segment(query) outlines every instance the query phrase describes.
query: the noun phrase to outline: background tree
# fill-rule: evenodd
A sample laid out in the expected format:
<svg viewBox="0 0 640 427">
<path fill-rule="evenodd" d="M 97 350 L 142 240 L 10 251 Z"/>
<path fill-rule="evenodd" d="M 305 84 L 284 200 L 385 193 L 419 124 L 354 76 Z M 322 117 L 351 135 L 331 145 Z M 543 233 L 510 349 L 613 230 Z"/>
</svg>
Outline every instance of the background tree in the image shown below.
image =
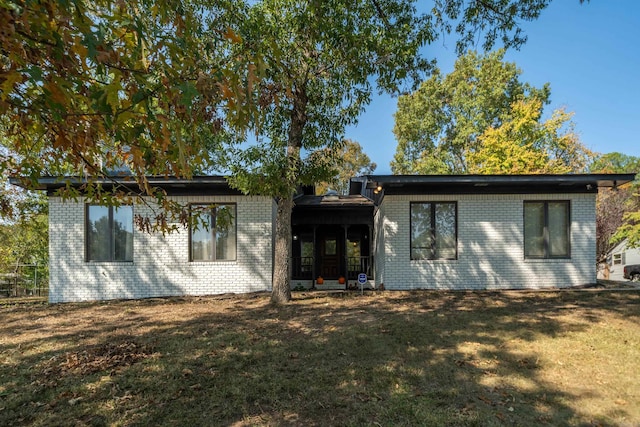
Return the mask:
<svg viewBox="0 0 640 427">
<path fill-rule="evenodd" d="M 632 156 L 617 152 L 613 152 L 609 153 L 596 155 L 593 159 L 591 165 L 589 166 L 590 172 L 597 173 L 636 173 L 640 172 L 640 157 Z"/>
<path fill-rule="evenodd" d="M 503 61 L 505 50 L 500 50 L 484 55 L 471 51 L 458 58 L 451 73 L 444 77 L 437 69 L 430 78 L 422 83 L 416 92 L 399 97 L 395 120 L 394 133 L 398 142 L 395 156 L 391 164 L 392 171 L 397 174 L 421 174 L 468 173 L 467 153 L 477 151 L 479 143 L 478 137 L 489 128 L 499 128 L 509 116 L 512 107 L 518 101 L 530 102 L 536 100 L 543 104 L 548 103 L 550 94 L 548 83 L 539 89 L 520 81 L 521 70 L 513 63 Z"/>
<path fill-rule="evenodd" d="M 48 281 L 48 206 L 46 198 L 43 194 L 28 192 L 12 193 L 11 202 L 14 208 L 13 215 L 0 222 L 0 272 L 5 274 L 18 271 L 21 265 L 27 264 L 36 265 L 38 282 L 42 283 Z M 33 273 L 33 269 L 29 269 L 29 277 Z"/>
<path fill-rule="evenodd" d="M 361 145 L 357 142 L 349 139 L 343 140 L 343 145 L 337 149 L 337 153 L 333 153 L 322 150 L 316 152 L 317 155 L 327 156 L 329 163 L 333 162 L 334 166 L 328 166 L 333 168 L 333 177 L 326 182 L 322 182 L 316 185 L 316 194 L 320 195 L 325 194 L 330 188 L 336 191 L 340 194 L 348 194 L 350 181 L 352 177 L 373 173 L 377 167 L 375 163 L 371 161 L 367 154 L 363 152 Z"/>
<path fill-rule="evenodd" d="M 612 239 L 613 242 L 621 242 L 625 240 L 627 241 L 627 245 L 632 248 L 640 247 L 640 197 L 639 186 L 636 184 L 632 189 L 632 197 L 629 198 L 627 202 L 628 209 L 623 216 L 623 223 L 617 230 Z"/>
<path fill-rule="evenodd" d="M 629 207 L 628 203 L 632 193 L 631 187 L 627 187 L 614 190 L 608 189 L 600 189 L 598 193 L 596 205 L 596 257 L 598 265 L 605 263 L 610 252 L 618 243 L 613 237 L 624 222 L 624 215 L 628 211 Z M 604 274 L 606 279 L 608 276 L 608 269 Z"/>
<path fill-rule="evenodd" d="M 473 150 L 468 150 L 465 154 L 469 173 L 480 174 L 510 174 L 543 173 L 561 174 L 582 172 L 586 171 L 593 154 L 582 144 L 573 130 L 575 125 L 570 121 L 572 114 L 557 109 L 547 121 L 541 121 L 543 107 L 541 101 L 533 99 L 526 101 L 516 101 L 501 120 L 502 124 L 498 127 L 488 127 L 478 138 L 478 146 Z"/>
<path fill-rule="evenodd" d="M 597 196 L 596 213 L 597 260 L 599 264 L 606 262 L 607 255 L 622 240 L 628 237 L 630 245 L 637 245 L 640 239 L 637 237 L 640 232 L 633 227 L 634 221 L 632 212 L 640 210 L 638 194 L 639 182 L 637 178 L 636 181 L 630 185 L 613 189 L 600 189 Z M 590 166 L 590 173 L 640 173 L 640 158 L 616 152 L 597 155 Z"/>
</svg>

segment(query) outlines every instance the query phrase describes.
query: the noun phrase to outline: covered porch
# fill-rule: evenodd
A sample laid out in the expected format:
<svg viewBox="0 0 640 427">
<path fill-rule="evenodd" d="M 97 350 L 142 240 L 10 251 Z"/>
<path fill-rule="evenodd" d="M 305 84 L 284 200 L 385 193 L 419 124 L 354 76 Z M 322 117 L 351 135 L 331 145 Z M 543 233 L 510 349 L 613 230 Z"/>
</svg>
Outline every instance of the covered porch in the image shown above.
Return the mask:
<svg viewBox="0 0 640 427">
<path fill-rule="evenodd" d="M 291 285 L 294 289 L 298 286 L 323 289 L 332 288 L 345 289 L 356 284 L 359 273 L 365 273 L 372 278 L 374 266 L 372 252 L 373 204 L 371 200 L 361 196 L 341 196 L 330 194 L 323 196 L 304 195 L 296 198 L 292 218 L 292 254 Z M 319 277 L 323 283 L 319 284 Z"/>
</svg>

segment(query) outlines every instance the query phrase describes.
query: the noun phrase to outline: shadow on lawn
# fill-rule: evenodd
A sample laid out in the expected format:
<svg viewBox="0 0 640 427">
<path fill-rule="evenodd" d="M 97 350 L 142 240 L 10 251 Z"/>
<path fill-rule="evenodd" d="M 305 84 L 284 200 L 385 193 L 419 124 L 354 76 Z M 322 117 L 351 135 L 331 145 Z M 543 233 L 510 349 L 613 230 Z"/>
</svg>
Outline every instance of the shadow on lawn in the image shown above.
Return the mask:
<svg viewBox="0 0 640 427">
<path fill-rule="evenodd" d="M 567 403 L 580 397 L 541 377 L 545 362 L 527 343 L 584 331 L 604 316 L 639 317 L 640 293 L 545 293 L 389 292 L 382 294 L 297 294 L 293 304 L 282 307 L 269 306 L 267 295 L 247 296 L 224 300 L 213 298 L 63 305 L 36 308 L 11 318 L 6 339 L 0 340 L 0 353 L 4 360 L 0 367 L 0 424 L 155 425 L 448 425 L 558 424 L 601 422 L 627 415 L 623 408 L 615 413 L 602 414 L 602 420 L 585 420 Z M 101 348 L 115 348 L 109 342 L 149 351 L 142 358 L 92 371 L 65 370 L 59 367 L 86 351 L 87 361 Z M 31 326 L 23 323 L 33 316 L 60 316 L 58 332 L 23 343 L 12 339 Z M 89 311 L 96 320 L 79 334 L 73 332 L 73 316 L 86 316 Z M 168 310 L 193 310 L 184 320 L 162 315 Z M 581 320 L 563 321 L 558 316 L 579 310 Z"/>
</svg>

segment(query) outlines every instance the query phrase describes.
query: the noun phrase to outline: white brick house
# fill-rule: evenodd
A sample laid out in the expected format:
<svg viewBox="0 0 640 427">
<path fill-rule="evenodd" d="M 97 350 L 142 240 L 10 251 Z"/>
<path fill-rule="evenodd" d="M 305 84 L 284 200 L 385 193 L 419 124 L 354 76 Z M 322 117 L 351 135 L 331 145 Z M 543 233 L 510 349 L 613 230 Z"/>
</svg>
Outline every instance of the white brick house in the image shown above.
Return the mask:
<svg viewBox="0 0 640 427">
<path fill-rule="evenodd" d="M 621 185 L 633 180 L 634 174 L 606 175 L 585 175 L 471 176 L 371 176 L 360 178 L 360 187 L 379 190 L 372 197 L 376 200 L 374 252 L 375 256 L 375 284 L 384 284 L 385 289 L 534 289 L 575 286 L 596 283 L 596 240 L 595 201 L 598 187 Z M 425 209 L 430 210 L 431 218 L 419 217 Z M 422 240 L 426 240 L 426 249 L 422 248 Z M 438 228 L 445 230 L 440 237 Z"/>
<path fill-rule="evenodd" d="M 517 289 L 573 286 L 595 282 L 595 194 L 493 195 L 409 196 L 386 196 L 379 212 L 382 222 L 376 243 L 376 283 L 385 283 L 387 289 L 414 289 L 418 288 L 439 289 Z M 457 256 L 452 259 L 412 259 L 408 243 L 411 239 L 410 207 L 417 202 L 438 202 L 451 201 L 457 204 L 458 213 Z M 528 258 L 524 253 L 524 202 L 537 200 L 569 202 L 570 210 L 570 256 L 555 258 Z"/>
<path fill-rule="evenodd" d="M 123 299 L 183 295 L 204 295 L 224 293 L 241 293 L 270 290 L 273 261 L 273 199 L 262 196 L 245 196 L 229 188 L 224 177 L 200 177 L 190 181 L 156 180 L 151 183 L 163 187 L 172 199 L 185 206 L 199 207 L 209 211 L 211 206 L 223 206 L 229 209 L 232 218 L 226 253 L 220 258 L 220 249 L 203 253 L 201 248 L 196 251 L 195 239 L 203 241 L 194 231 L 179 225 L 177 231 L 166 234 L 140 231 L 133 224 L 133 215 L 155 216 L 151 205 L 137 204 L 119 209 L 87 205 L 83 199 L 77 201 L 63 200 L 55 194 L 56 189 L 64 185 L 60 180 L 53 178 L 40 179 L 40 188 L 47 190 L 49 195 L 49 301 L 56 302 L 113 299 Z M 219 234 L 204 240 L 205 246 L 219 244 L 221 238 Z M 98 231 L 100 219 L 107 226 L 102 237 Z M 109 246 L 102 252 L 93 246 Z M 201 230 L 206 235 L 211 233 L 207 230 Z"/>
<path fill-rule="evenodd" d="M 292 221 L 292 286 L 320 287 L 318 278 L 343 287 L 352 285 L 359 273 L 367 273 L 370 286 L 388 289 L 533 289 L 582 285 L 596 282 L 595 201 L 598 187 L 622 185 L 635 179 L 633 174 L 589 174 L 581 175 L 457 176 L 412 176 L 370 175 L 352 179 L 350 196 L 314 196 L 309 188 L 296 197 Z M 242 195 L 229 187 L 223 177 L 196 177 L 191 180 L 163 179 L 151 183 L 163 187 L 172 199 L 191 209 L 202 209 L 210 228 L 183 228 L 169 234 L 140 232 L 133 226 L 133 215 L 152 216 L 153 212 L 147 204 L 114 208 L 88 205 L 84 200 L 64 201 L 54 192 L 64 184 L 56 178 L 41 178 L 40 187 L 49 193 L 50 279 L 50 302 L 270 291 L 273 266 L 274 202 L 270 197 Z"/>
</svg>

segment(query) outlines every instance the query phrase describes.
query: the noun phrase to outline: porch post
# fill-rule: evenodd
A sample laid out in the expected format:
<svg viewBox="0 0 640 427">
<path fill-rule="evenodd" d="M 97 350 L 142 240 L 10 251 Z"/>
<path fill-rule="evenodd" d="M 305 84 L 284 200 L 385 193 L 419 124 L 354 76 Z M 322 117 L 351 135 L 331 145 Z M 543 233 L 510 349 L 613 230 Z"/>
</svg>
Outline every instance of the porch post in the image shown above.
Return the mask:
<svg viewBox="0 0 640 427">
<path fill-rule="evenodd" d="M 312 284 L 311 289 L 314 290 L 316 289 L 316 278 L 317 270 L 316 272 L 317 248 L 317 238 L 316 240 L 317 225 L 313 225 L 313 238 L 312 249 L 313 247 L 312 254 L 312 265 L 311 276 Z"/>
<path fill-rule="evenodd" d="M 343 260 L 344 264 L 343 277 L 345 277 L 345 290 L 348 289 L 348 283 L 349 279 L 348 274 L 348 232 L 349 225 L 342 224 L 342 227 L 344 231 L 343 248 Z"/>
<path fill-rule="evenodd" d="M 375 274 L 374 255 L 373 244 L 372 227 L 367 224 L 367 231 L 368 243 L 367 241 L 368 249 L 368 271 L 366 273 L 371 276 L 374 281 L 374 288 L 375 286 Z"/>
</svg>

